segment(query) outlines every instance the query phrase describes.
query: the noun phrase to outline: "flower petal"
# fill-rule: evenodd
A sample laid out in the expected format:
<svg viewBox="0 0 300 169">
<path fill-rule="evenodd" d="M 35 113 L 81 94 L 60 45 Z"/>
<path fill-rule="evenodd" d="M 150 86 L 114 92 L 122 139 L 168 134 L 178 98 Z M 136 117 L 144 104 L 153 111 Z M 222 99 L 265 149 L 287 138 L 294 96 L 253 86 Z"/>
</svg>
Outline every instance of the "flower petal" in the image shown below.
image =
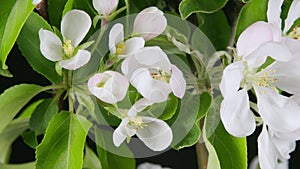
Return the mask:
<svg viewBox="0 0 300 169">
<path fill-rule="evenodd" d="M 144 39 L 139 37 L 133 37 L 135 38 L 131 38 L 125 41 L 125 50 L 123 55 L 120 55 L 117 57 L 122 58 L 124 58 L 128 56 L 126 55 L 130 55 L 136 52 L 144 47 L 145 43 Z"/>
<path fill-rule="evenodd" d="M 83 66 L 88 63 L 91 57 L 91 53 L 89 51 L 85 50 L 78 50 L 77 54 L 72 58 L 67 60 L 63 60 L 59 61 L 59 65 L 64 68 L 70 70 L 75 70 Z"/>
<path fill-rule="evenodd" d="M 151 149 L 155 151 L 161 151 L 169 147 L 172 141 L 173 137 L 172 131 L 171 129 L 166 122 L 162 121 L 162 120 L 150 117 L 147 117 L 143 116 L 142 118 L 143 122 L 147 125 L 143 128 L 138 130 L 136 134 L 145 144 L 147 146 Z"/>
<path fill-rule="evenodd" d="M 277 159 L 278 161 L 276 154 L 276 149 L 268 133 L 266 125 L 263 125 L 263 128 L 261 133 L 258 138 L 258 155 L 260 166 L 260 168 L 265 169 L 275 169 L 277 165 Z"/>
<path fill-rule="evenodd" d="M 122 24 L 118 23 L 114 25 L 111 29 L 109 35 L 109 48 L 111 53 L 114 54 L 116 53 L 116 45 L 121 42 L 124 41 L 124 29 Z"/>
<path fill-rule="evenodd" d="M 170 92 L 171 92 L 171 89 L 169 84 L 165 82 L 157 80 L 154 80 L 151 76 L 149 70 L 145 68 L 139 68 L 134 72 L 130 81 L 133 86 L 134 86 L 143 97 L 147 99 L 151 102 L 154 103 L 158 103 L 166 101 Z"/>
<path fill-rule="evenodd" d="M 62 43 L 58 36 L 56 35 L 52 32 L 47 30 L 41 29 L 39 31 L 40 45 L 40 49 L 42 54 L 49 60 L 54 61 L 58 61 L 62 59 L 63 54 L 62 47 Z"/>
<path fill-rule="evenodd" d="M 93 5 L 95 9 L 96 9 L 99 14 L 107 16 L 117 8 L 119 0 L 93 0 Z"/>
<path fill-rule="evenodd" d="M 129 87 L 129 83 L 127 79 L 121 74 L 117 72 L 111 71 L 106 71 L 105 73 L 109 74 L 111 77 L 104 86 L 104 88 L 109 89 L 115 97 L 116 98 L 116 102 L 118 102 L 124 99 L 127 93 L 128 87 Z M 121 84 L 123 85 L 120 85 Z"/>
<path fill-rule="evenodd" d="M 162 166 L 161 165 L 153 164 L 146 162 L 147 163 L 143 163 L 138 166 L 137 169 L 171 169 L 169 168 L 164 168 L 166 167 L 162 168 Z"/>
<path fill-rule="evenodd" d="M 119 147 L 121 143 L 123 143 L 127 137 L 128 135 L 127 131 L 126 130 L 126 126 L 127 126 L 129 122 L 128 118 L 126 118 L 122 120 L 120 124 L 113 133 L 113 142 L 115 146 Z"/>
<path fill-rule="evenodd" d="M 269 56 L 278 61 L 282 61 L 285 62 L 291 59 L 292 57 L 292 55 L 290 51 L 285 44 L 276 42 L 268 42 L 261 45 L 261 46 L 256 49 L 251 53 L 245 57 L 245 61 L 246 59 L 249 66 L 249 67 L 254 68 L 260 67 L 266 60 L 268 56 Z"/>
<path fill-rule="evenodd" d="M 290 153 L 295 150 L 296 146 L 296 142 L 295 140 L 291 140 L 283 139 L 276 137 L 273 136 L 272 139 L 275 146 L 277 150 L 279 158 L 281 159 L 288 160 L 290 157 Z"/>
<path fill-rule="evenodd" d="M 237 52 L 238 56 L 245 56 L 249 54 L 257 48 L 263 44 L 270 41 L 273 41 L 273 29 L 271 24 L 262 21 L 258 21 L 251 25 L 246 29 L 242 32 L 238 39 L 237 44 Z"/>
<path fill-rule="evenodd" d="M 255 121 L 250 110 L 248 94 L 246 89 L 243 89 L 237 92 L 236 92 L 229 97 L 225 97 L 221 104 L 220 113 L 221 119 L 223 123 L 226 130 L 231 134 L 237 137 L 244 137 L 249 135 L 254 132 L 256 125 L 255 126 Z"/>
<path fill-rule="evenodd" d="M 255 91 L 257 96 L 257 104 L 259 111 L 260 114 L 265 123 L 273 130 L 275 130 L 279 132 L 292 132 L 297 130 L 300 129 L 300 125 L 299 121 L 300 117 L 300 108 L 298 104 L 292 99 L 288 97 L 279 94 L 279 92 L 269 88 L 254 86 Z"/>
<path fill-rule="evenodd" d="M 238 61 L 240 62 L 235 62 L 229 65 L 224 69 L 222 79 L 220 83 L 220 89 L 222 94 L 225 98 L 231 95 L 232 94 L 237 92 L 240 87 L 240 84 L 243 78 L 243 74 L 244 66 L 242 61 Z"/>
<path fill-rule="evenodd" d="M 143 37 L 146 41 L 155 37 L 161 34 L 165 29 L 167 25 L 167 20 L 164 15 L 164 13 L 157 8 L 155 7 L 148 7 L 139 13 L 136 17 L 134 23 L 133 33 L 138 34 Z"/>
<path fill-rule="evenodd" d="M 43 0 L 33 0 L 32 3 L 34 5 L 40 4 L 39 3 Z"/>
<path fill-rule="evenodd" d="M 178 67 L 174 65 L 171 65 L 172 73 L 170 81 L 170 85 L 173 92 L 175 96 L 176 96 L 182 99 L 185 93 L 186 87 L 186 82 L 183 76 L 183 74 L 180 69 L 176 68 Z"/>
<path fill-rule="evenodd" d="M 128 111 L 128 116 L 136 116 L 138 112 L 140 112 L 144 110 L 144 109 L 152 104 L 150 101 L 144 98 L 140 99 L 134 103 L 134 104 Z"/>
<path fill-rule="evenodd" d="M 267 16 L 269 24 L 270 23 L 272 23 L 276 25 L 276 27 L 281 28 L 281 20 L 280 16 L 281 12 L 281 7 L 283 3 L 284 0 L 269 0 L 268 5 Z"/>
<path fill-rule="evenodd" d="M 61 30 L 63 37 L 67 40 L 71 40 L 71 43 L 73 47 L 77 47 L 79 44 L 81 42 L 88 32 L 91 26 L 91 20 L 88 14 L 85 12 L 81 10 L 76 10 L 74 9 L 66 13 L 62 20 L 61 25 Z"/>
<path fill-rule="evenodd" d="M 284 33 L 287 33 L 296 20 L 300 17 L 300 1 L 296 0 L 294 0 L 291 5 L 286 19 L 285 22 Z"/>
</svg>

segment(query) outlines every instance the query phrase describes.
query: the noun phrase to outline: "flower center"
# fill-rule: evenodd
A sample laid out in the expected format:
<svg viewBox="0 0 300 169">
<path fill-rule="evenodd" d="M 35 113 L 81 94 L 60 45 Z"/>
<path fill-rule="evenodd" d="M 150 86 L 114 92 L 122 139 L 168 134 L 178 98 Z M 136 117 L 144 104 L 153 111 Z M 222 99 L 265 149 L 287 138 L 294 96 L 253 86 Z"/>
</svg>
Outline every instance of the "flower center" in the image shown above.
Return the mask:
<svg viewBox="0 0 300 169">
<path fill-rule="evenodd" d="M 65 55 L 64 59 L 63 57 L 64 60 L 72 58 L 74 52 L 74 48 L 71 43 L 71 40 L 64 40 L 63 49 L 63 51 Z"/>
<path fill-rule="evenodd" d="M 296 40 L 298 40 L 300 37 L 300 29 L 297 25 L 296 27 L 294 27 L 292 31 L 288 34 L 288 37 L 292 38 Z"/>
<path fill-rule="evenodd" d="M 271 88 L 275 91 L 276 91 L 276 87 L 274 85 L 275 82 L 277 82 L 277 78 L 275 76 L 276 71 L 275 69 L 272 69 L 268 70 L 262 70 L 263 72 L 256 73 L 250 72 L 248 72 L 245 76 L 245 80 L 247 84 L 255 84 L 259 86 L 260 87 L 264 87 Z M 261 90 L 260 92 L 262 92 Z"/>
<path fill-rule="evenodd" d="M 124 54 L 125 50 L 125 43 L 123 42 L 121 42 L 117 44 L 116 47 L 116 55 L 120 55 Z"/>
<path fill-rule="evenodd" d="M 102 79 L 101 80 L 97 85 L 97 87 L 101 88 L 104 87 L 105 84 L 108 79 L 110 79 L 111 76 L 107 75 L 104 74 Z"/>
<path fill-rule="evenodd" d="M 142 129 L 146 126 L 148 126 L 144 123 L 143 122 L 142 117 L 138 116 L 133 116 L 135 117 L 129 117 L 129 124 L 131 125 L 136 129 Z"/>
<path fill-rule="evenodd" d="M 163 70 L 159 68 L 149 68 L 150 74 L 153 79 L 158 80 L 169 83 L 170 81 L 170 76 L 171 78 L 170 74 Z"/>
</svg>

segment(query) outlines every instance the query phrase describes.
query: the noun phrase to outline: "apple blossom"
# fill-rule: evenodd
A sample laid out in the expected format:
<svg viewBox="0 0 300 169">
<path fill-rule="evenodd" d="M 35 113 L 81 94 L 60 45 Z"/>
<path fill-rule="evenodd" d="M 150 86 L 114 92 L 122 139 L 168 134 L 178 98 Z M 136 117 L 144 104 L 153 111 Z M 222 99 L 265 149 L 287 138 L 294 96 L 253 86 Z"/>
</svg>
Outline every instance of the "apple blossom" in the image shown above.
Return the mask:
<svg viewBox="0 0 300 169">
<path fill-rule="evenodd" d="M 79 10 L 72 10 L 67 12 L 62 20 L 61 25 L 61 32 L 63 37 L 63 41 L 54 33 L 48 30 L 42 29 L 39 30 L 40 46 L 41 53 L 49 60 L 54 61 L 58 61 L 59 66 L 69 70 L 74 70 L 79 68 L 86 64 L 90 59 L 91 55 L 89 51 L 80 49 L 79 45 L 80 43 L 88 32 L 91 26 L 91 20 L 88 14 L 83 11 Z"/>
<path fill-rule="evenodd" d="M 162 102 L 167 100 L 169 93 L 173 92 L 176 97 L 183 98 L 186 87 L 186 82 L 181 71 L 175 65 L 171 64 L 166 54 L 158 47 L 145 47 L 124 60 L 122 64 L 121 69 L 124 75 L 129 79 L 131 83 L 138 91 L 143 97 L 149 100 L 154 103 Z"/>
<path fill-rule="evenodd" d="M 143 111 L 147 107 L 152 104 L 146 99 L 142 98 L 135 103 L 123 116 L 124 116 L 120 124 L 113 134 L 113 141 L 114 145 L 118 147 L 121 143 L 125 141 L 126 138 L 129 139 L 136 134 L 140 140 L 144 142 L 144 144 L 152 150 L 157 151 L 161 151 L 169 147 L 171 143 L 173 138 L 172 131 L 168 124 L 162 120 L 156 118 L 145 116 L 141 116 L 137 114 Z"/>
<path fill-rule="evenodd" d="M 32 4 L 35 5 L 39 4 L 42 0 L 32 0 Z"/>
<path fill-rule="evenodd" d="M 112 27 L 112 28 L 109 34 L 109 48 L 112 56 L 114 57 L 114 56 L 118 58 L 118 59 L 122 59 L 144 47 L 145 42 L 143 38 L 138 37 L 134 37 L 124 41 L 124 29 L 122 24 L 118 23 Z"/>
<path fill-rule="evenodd" d="M 149 7 L 139 12 L 134 21 L 133 34 L 136 35 L 143 37 L 146 41 L 147 40 L 151 39 L 161 34 L 165 29 L 167 25 L 167 20 L 164 15 L 164 13 L 157 8 L 155 7 Z"/>
<path fill-rule="evenodd" d="M 171 168 L 166 168 L 161 166 L 161 165 L 154 164 L 146 162 L 147 163 L 143 163 L 138 166 L 137 169 L 169 169 Z"/>
<path fill-rule="evenodd" d="M 108 16 L 117 8 L 119 1 L 120 0 L 93 0 L 93 5 L 97 12 L 101 15 Z"/>
<path fill-rule="evenodd" d="M 112 104 L 120 101 L 123 100 L 126 95 L 129 86 L 129 82 L 128 81 L 124 76 L 117 72 L 111 71 L 106 71 L 102 73 L 98 73 L 91 77 L 88 81 L 88 88 L 91 93 L 99 99 L 104 102 Z"/>
</svg>

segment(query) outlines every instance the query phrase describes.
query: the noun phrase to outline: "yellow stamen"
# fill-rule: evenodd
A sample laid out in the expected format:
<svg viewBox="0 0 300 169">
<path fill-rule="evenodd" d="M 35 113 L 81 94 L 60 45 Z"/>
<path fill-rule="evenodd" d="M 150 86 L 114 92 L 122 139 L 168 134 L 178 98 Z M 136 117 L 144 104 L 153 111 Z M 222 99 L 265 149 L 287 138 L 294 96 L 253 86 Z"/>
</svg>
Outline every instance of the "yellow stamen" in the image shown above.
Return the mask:
<svg viewBox="0 0 300 169">
<path fill-rule="evenodd" d="M 123 42 L 121 42 L 117 44 L 116 47 L 116 55 L 120 55 L 124 54 L 125 50 L 125 43 Z"/>
<path fill-rule="evenodd" d="M 64 60 L 65 59 L 69 59 L 73 56 L 74 50 L 74 48 L 71 43 L 71 40 L 65 40 L 63 45 L 63 49 L 65 56 Z"/>
<path fill-rule="evenodd" d="M 288 37 L 292 38 L 296 40 L 298 40 L 300 37 L 300 29 L 297 25 L 296 27 L 294 27 L 292 31 L 288 34 Z"/>
</svg>

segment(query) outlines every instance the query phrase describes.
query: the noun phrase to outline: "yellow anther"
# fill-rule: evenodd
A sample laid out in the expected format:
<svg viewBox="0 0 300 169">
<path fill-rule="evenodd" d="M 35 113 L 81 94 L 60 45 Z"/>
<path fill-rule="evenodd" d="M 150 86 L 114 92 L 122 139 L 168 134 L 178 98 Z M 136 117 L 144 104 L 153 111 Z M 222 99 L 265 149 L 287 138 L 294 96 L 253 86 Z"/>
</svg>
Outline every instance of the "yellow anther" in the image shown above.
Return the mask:
<svg viewBox="0 0 300 169">
<path fill-rule="evenodd" d="M 149 68 L 150 74 L 153 79 L 163 81 L 169 83 L 170 79 L 170 75 L 165 71 L 159 68 Z"/>
<path fill-rule="evenodd" d="M 146 126 L 148 126 L 144 123 L 143 122 L 142 117 L 138 116 L 134 116 L 134 117 L 129 118 L 129 124 L 133 126 L 134 128 L 138 130 L 138 129 L 142 129 Z"/>
<path fill-rule="evenodd" d="M 66 57 L 66 59 L 68 59 L 72 57 L 73 56 L 74 48 L 71 43 L 71 40 L 65 40 L 63 46 L 63 50 Z"/>
<path fill-rule="evenodd" d="M 120 55 L 124 54 L 125 50 L 125 43 L 123 42 L 121 42 L 117 44 L 116 47 L 116 55 Z"/>
<path fill-rule="evenodd" d="M 298 40 L 300 37 L 300 29 L 297 25 L 296 27 L 294 27 L 292 31 L 288 34 L 288 37 Z"/>
</svg>

